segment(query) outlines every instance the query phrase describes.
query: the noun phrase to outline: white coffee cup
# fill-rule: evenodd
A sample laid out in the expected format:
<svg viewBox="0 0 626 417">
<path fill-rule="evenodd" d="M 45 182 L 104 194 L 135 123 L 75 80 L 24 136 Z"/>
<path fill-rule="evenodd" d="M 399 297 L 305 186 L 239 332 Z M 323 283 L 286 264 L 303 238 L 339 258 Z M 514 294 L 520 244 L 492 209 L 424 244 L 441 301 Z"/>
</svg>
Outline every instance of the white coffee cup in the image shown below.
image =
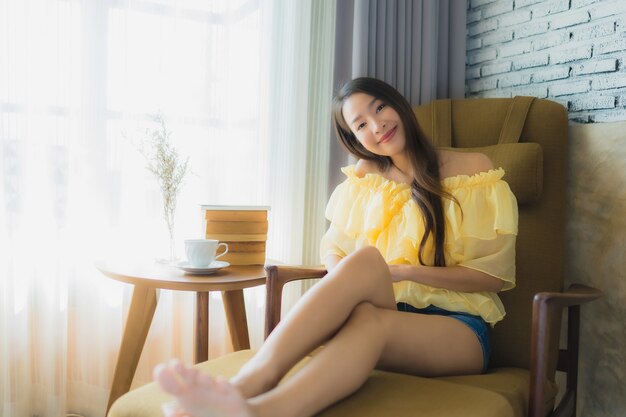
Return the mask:
<svg viewBox="0 0 626 417">
<path fill-rule="evenodd" d="M 187 239 L 185 242 L 185 247 L 187 259 L 191 267 L 200 268 L 207 267 L 213 263 L 217 259 L 228 253 L 228 244 L 219 242 L 218 240 L 208 239 Z M 224 251 L 217 255 L 217 251 L 220 246 L 224 246 Z"/>
</svg>

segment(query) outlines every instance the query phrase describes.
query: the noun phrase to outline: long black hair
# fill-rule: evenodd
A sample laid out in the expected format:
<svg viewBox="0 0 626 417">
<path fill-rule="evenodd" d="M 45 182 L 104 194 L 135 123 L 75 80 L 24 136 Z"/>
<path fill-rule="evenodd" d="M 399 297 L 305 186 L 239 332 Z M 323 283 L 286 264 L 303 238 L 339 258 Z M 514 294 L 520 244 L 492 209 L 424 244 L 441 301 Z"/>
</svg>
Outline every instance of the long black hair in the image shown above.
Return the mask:
<svg viewBox="0 0 626 417">
<path fill-rule="evenodd" d="M 455 200 L 453 196 L 443 190 L 440 179 L 438 157 L 433 145 L 420 134 L 416 117 L 410 105 L 406 100 L 396 89 L 384 82 L 374 78 L 362 77 L 348 82 L 342 87 L 333 100 L 333 114 L 334 124 L 337 136 L 348 151 L 358 158 L 373 161 L 383 173 L 393 165 L 390 157 L 375 154 L 367 150 L 356 138 L 345 119 L 342 111 L 344 103 L 350 96 L 356 93 L 363 93 L 378 99 L 395 110 L 402 121 L 406 137 L 405 151 L 413 169 L 414 177 L 411 186 L 412 197 L 420 209 L 424 221 L 425 231 L 419 244 L 418 257 L 421 264 L 427 265 L 422 256 L 429 236 L 433 235 L 435 250 L 434 266 L 445 266 L 444 244 L 445 240 L 445 222 L 443 212 L 442 198 L 449 198 Z"/>
</svg>

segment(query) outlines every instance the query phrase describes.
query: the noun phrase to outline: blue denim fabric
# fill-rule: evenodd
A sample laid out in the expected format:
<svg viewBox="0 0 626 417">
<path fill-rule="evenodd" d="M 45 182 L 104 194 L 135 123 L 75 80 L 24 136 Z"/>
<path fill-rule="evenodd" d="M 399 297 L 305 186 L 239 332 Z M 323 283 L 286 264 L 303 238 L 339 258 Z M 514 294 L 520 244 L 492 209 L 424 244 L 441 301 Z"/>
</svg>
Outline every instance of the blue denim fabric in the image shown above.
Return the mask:
<svg viewBox="0 0 626 417">
<path fill-rule="evenodd" d="M 491 349 L 490 327 L 480 316 L 477 316 L 466 313 L 449 311 L 432 305 L 422 309 L 414 307 L 409 304 L 401 302 L 396 304 L 399 311 L 422 314 L 439 315 L 452 317 L 462 322 L 470 328 L 476 335 L 482 348 L 483 354 L 483 373 L 487 370 L 492 348 Z"/>
</svg>

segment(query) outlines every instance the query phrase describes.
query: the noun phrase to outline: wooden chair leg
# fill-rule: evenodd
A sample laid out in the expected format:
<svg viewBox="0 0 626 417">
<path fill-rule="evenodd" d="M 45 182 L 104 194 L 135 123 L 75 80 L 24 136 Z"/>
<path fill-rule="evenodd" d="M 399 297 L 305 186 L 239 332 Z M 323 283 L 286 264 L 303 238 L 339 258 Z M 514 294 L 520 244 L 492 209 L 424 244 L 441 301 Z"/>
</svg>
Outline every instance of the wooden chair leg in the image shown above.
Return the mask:
<svg viewBox="0 0 626 417">
<path fill-rule="evenodd" d="M 247 322 L 244 299 L 243 290 L 232 290 L 230 291 L 223 291 L 222 294 L 226 316 L 234 350 L 236 351 L 250 348 L 249 336 Z"/>
<path fill-rule="evenodd" d="M 136 285 L 133 290 L 132 298 L 115 369 L 112 386 L 109 397 L 107 407 L 107 412 L 117 398 L 129 391 L 146 338 L 153 318 L 157 303 L 156 288 L 140 286 Z"/>
</svg>

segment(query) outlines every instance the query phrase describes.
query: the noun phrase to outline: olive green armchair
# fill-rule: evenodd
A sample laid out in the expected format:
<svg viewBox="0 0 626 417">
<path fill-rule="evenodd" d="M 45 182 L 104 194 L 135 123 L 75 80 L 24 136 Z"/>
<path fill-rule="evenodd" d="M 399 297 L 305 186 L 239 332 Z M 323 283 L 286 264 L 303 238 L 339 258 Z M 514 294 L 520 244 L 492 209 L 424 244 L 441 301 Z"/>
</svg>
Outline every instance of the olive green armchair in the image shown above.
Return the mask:
<svg viewBox="0 0 626 417">
<path fill-rule="evenodd" d="M 566 169 L 568 126 L 566 110 L 555 102 L 527 97 L 516 97 L 512 99 L 480 99 L 438 100 L 415 109 L 422 133 L 437 146 L 484 153 L 507 172 L 505 178 L 518 199 L 519 209 L 519 232 L 516 249 L 517 287 L 500 295 L 508 313 L 504 320 L 496 325 L 492 332 L 493 352 L 487 374 L 438 378 L 425 378 L 375 370 L 367 381 L 357 392 L 319 414 L 324 417 L 344 416 L 375 417 L 405 415 L 483 417 L 515 417 L 576 416 L 576 402 L 580 304 L 600 297 L 599 290 L 576 284 L 563 292 L 565 255 Z M 325 269 L 267 265 L 266 336 L 280 320 L 282 288 L 288 282 L 301 279 L 324 277 Z M 113 404 L 107 417 L 160 417 L 160 405 L 170 398 L 152 383 L 125 394 Z M 234 374 L 255 352 L 245 349 L 195 366 L 207 372 L 228 377 Z M 568 312 L 566 349 L 558 348 L 563 311 Z M 568 381 L 557 405 L 556 371 L 566 372 Z M 305 365 L 306 359 L 295 367 Z"/>
</svg>

